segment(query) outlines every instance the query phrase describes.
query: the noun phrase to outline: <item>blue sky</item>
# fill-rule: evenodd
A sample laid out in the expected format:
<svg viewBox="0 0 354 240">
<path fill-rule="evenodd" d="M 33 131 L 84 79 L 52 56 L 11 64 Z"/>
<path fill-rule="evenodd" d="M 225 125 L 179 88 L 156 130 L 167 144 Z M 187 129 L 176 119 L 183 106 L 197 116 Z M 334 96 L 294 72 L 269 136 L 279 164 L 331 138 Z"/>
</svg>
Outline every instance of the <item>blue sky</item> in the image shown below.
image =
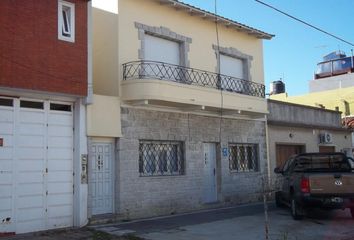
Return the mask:
<svg viewBox="0 0 354 240">
<path fill-rule="evenodd" d="M 339 49 L 345 52 L 349 56 L 353 47 L 308 27 L 285 16 L 252 0 L 217 0 L 218 4 L 218 14 L 264 31 L 277 35 L 271 40 L 264 40 L 264 53 L 265 83 L 268 91 L 270 82 L 283 78 L 286 85 L 286 90 L 289 95 L 300 95 L 308 92 L 308 81 L 312 79 L 317 64 L 322 58 L 326 54 Z M 354 43 L 354 29 L 352 26 L 354 22 L 354 0 L 261 0 L 275 7 L 325 30 L 350 42 Z M 209 11 L 214 12 L 214 0 L 181 0 L 185 2 Z"/>
</svg>

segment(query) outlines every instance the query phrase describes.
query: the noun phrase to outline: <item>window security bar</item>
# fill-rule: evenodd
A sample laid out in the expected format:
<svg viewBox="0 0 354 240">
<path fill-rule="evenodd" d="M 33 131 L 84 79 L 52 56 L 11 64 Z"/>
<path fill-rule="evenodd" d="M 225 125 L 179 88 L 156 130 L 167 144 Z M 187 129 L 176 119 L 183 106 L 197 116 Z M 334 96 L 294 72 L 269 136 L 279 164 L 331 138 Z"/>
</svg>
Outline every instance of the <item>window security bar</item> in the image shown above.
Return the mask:
<svg viewBox="0 0 354 240">
<path fill-rule="evenodd" d="M 160 176 L 183 175 L 184 173 L 184 150 L 182 142 L 162 141 L 149 141 L 141 140 L 139 144 L 139 170 L 140 176 Z"/>
</svg>

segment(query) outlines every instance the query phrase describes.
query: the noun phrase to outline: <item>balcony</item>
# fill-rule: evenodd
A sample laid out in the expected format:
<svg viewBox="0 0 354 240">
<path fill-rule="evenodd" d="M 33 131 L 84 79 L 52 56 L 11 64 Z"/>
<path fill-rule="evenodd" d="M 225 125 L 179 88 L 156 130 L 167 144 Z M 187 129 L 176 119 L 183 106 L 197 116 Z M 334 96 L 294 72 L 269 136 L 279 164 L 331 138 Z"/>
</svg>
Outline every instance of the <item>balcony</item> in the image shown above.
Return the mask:
<svg viewBox="0 0 354 240">
<path fill-rule="evenodd" d="M 250 113 L 267 113 L 267 108 L 265 98 L 265 85 L 233 77 L 191 68 L 159 62 L 149 61 L 135 61 L 123 64 L 122 100 L 134 103 L 141 103 L 177 107 L 184 109 L 194 108 L 201 110 L 217 111 L 222 107 L 225 111 L 230 109 L 230 113 L 237 112 L 239 115 L 241 111 L 245 114 Z"/>
</svg>

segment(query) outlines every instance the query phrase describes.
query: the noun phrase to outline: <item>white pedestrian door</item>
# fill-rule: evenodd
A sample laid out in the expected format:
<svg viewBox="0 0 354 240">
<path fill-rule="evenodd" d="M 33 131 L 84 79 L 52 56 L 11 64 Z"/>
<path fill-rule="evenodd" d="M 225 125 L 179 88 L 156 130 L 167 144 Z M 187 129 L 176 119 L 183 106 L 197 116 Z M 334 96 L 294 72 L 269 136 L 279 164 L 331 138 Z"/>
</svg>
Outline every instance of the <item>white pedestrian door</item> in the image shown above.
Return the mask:
<svg viewBox="0 0 354 240">
<path fill-rule="evenodd" d="M 93 143 L 91 146 L 90 160 L 89 167 L 89 193 L 91 201 L 92 215 L 104 214 L 109 213 L 113 213 L 113 172 L 112 149 L 112 143 Z"/>
<path fill-rule="evenodd" d="M 0 98 L 0 216 L 0 232 L 11 232 L 22 233 L 57 228 L 73 226 L 73 117 L 71 104 L 55 103 L 40 100 Z"/>
<path fill-rule="evenodd" d="M 204 150 L 204 184 L 203 199 L 204 203 L 209 203 L 216 202 L 217 200 L 217 194 L 216 173 L 216 144 L 214 143 L 205 143 L 203 144 Z"/>
</svg>

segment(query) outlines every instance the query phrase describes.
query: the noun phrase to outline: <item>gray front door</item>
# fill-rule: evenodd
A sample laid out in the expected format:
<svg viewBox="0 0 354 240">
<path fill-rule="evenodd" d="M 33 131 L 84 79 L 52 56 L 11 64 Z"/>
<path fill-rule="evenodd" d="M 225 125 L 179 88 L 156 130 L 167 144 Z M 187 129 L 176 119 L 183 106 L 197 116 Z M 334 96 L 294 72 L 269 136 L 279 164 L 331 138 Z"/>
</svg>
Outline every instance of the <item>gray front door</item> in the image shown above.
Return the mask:
<svg viewBox="0 0 354 240">
<path fill-rule="evenodd" d="M 113 213 L 113 162 L 112 160 L 113 156 L 112 152 L 113 144 L 111 143 L 93 143 L 90 150 L 89 175 L 89 193 L 91 204 L 92 211 L 92 215 L 104 214 L 109 213 Z"/>
<path fill-rule="evenodd" d="M 203 144 L 204 152 L 204 159 L 203 157 L 204 165 L 204 177 L 203 198 L 203 202 L 205 203 L 209 203 L 216 202 L 217 200 L 217 194 L 216 173 L 216 144 L 214 143 L 205 143 Z"/>
</svg>

